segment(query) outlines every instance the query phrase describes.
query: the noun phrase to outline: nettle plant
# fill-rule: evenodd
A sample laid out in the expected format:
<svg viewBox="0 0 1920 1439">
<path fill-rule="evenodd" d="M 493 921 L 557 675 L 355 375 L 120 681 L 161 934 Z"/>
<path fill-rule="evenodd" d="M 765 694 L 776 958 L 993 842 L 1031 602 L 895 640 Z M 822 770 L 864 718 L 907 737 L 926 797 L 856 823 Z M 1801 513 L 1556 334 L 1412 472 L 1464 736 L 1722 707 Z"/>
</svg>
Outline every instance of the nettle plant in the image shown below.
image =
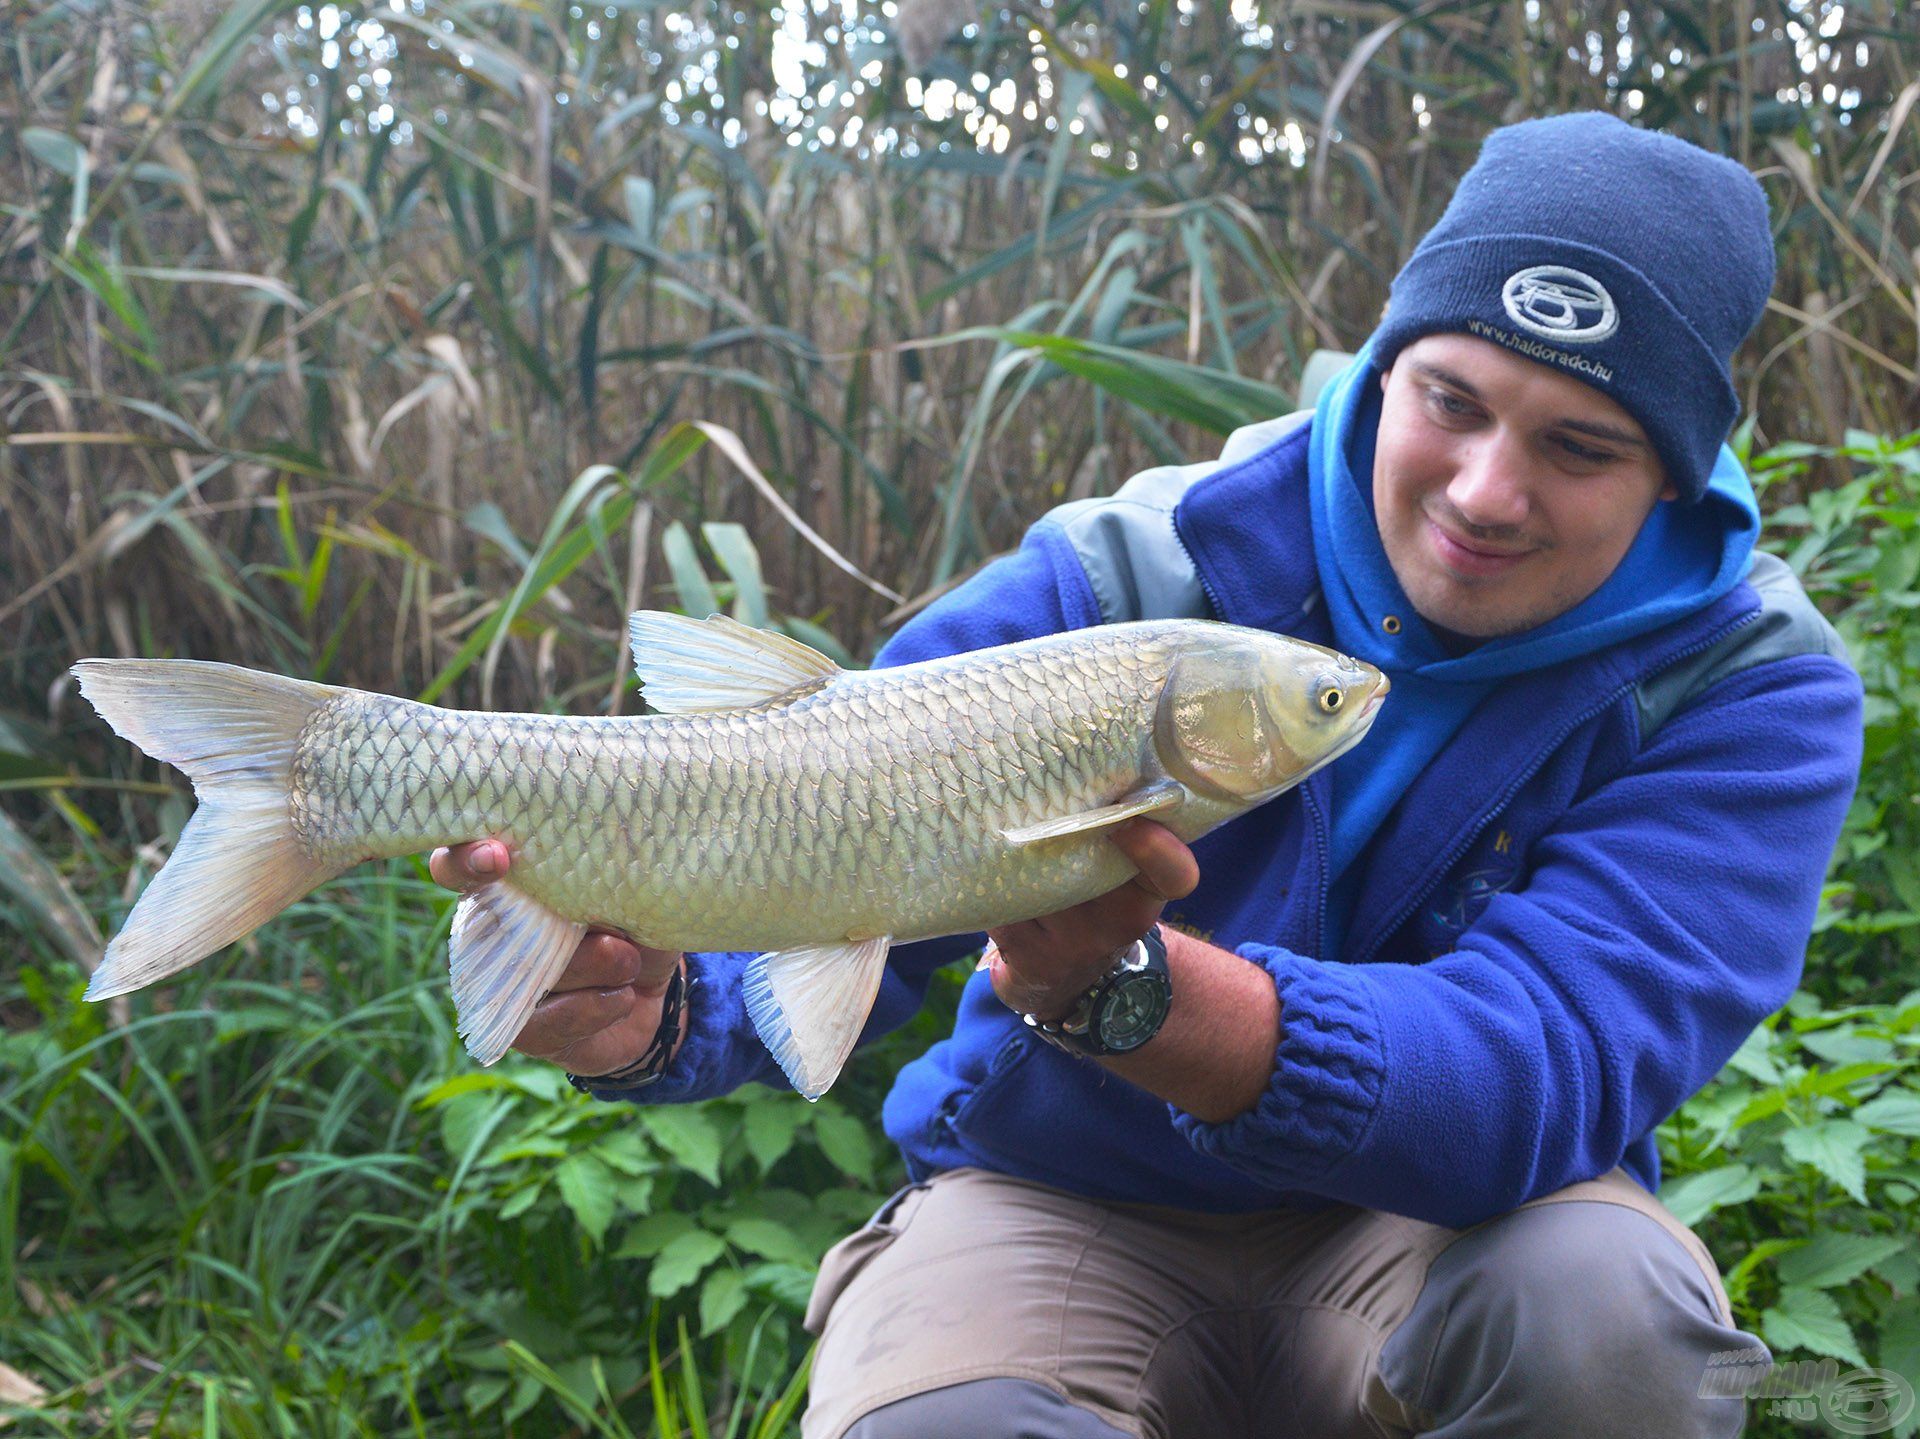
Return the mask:
<svg viewBox="0 0 1920 1439">
<path fill-rule="evenodd" d="M 1865 742 L 1860 788 L 1843 830 L 1810 943 L 1804 988 L 1742 1046 L 1719 1078 L 1679 1112 L 1661 1132 L 1669 1177 L 1662 1196 L 1684 1221 L 1699 1226 L 1723 1266 L 1736 1315 L 1783 1358 L 1809 1354 L 1920 1378 L 1920 1261 L 1913 1240 L 1920 1218 L 1920 922 L 1920 751 L 1920 434 L 1894 440 L 1854 432 L 1843 447 L 1787 445 L 1748 458 L 1770 509 L 1768 543 L 1791 564 L 1841 632 L 1866 685 Z M 1839 465 L 1848 477 L 1826 489 L 1806 487 L 1813 464 Z M 1897 1427 L 1902 1436 L 1920 1429 L 1918 1413 Z"/>
</svg>

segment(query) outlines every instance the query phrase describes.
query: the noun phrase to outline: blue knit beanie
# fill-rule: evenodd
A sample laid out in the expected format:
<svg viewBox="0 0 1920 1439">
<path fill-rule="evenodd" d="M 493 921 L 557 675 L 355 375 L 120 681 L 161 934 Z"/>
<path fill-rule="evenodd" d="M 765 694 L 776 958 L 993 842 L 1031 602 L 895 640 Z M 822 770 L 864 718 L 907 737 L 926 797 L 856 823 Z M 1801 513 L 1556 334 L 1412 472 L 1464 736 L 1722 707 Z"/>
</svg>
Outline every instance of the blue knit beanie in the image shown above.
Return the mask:
<svg viewBox="0 0 1920 1439">
<path fill-rule="evenodd" d="M 1641 422 L 1684 501 L 1699 501 L 1739 406 L 1729 370 L 1732 353 L 1760 319 L 1774 276 L 1774 258 L 1766 200 L 1746 168 L 1677 138 L 1636 128 L 1610 115 L 1587 111 L 1517 124 L 1492 132 L 1444 213 L 1396 277 L 1385 316 L 1373 339 L 1375 363 L 1383 369 L 1411 341 L 1434 332 L 1463 332 L 1567 372 L 1611 397 Z"/>
</svg>

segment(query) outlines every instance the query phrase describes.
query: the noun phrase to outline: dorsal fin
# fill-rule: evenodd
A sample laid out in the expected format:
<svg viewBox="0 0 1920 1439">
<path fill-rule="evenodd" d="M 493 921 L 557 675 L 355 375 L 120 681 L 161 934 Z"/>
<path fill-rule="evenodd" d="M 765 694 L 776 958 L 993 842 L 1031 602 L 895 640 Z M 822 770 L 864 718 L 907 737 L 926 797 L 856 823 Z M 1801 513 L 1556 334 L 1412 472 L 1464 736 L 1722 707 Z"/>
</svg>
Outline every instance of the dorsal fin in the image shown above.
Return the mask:
<svg viewBox="0 0 1920 1439">
<path fill-rule="evenodd" d="M 796 691 L 813 689 L 842 672 L 827 656 L 790 637 L 745 625 L 717 613 L 702 621 L 673 613 L 642 610 L 629 616 L 630 642 L 645 701 L 659 713 L 677 714 L 753 708 L 794 697 Z"/>
</svg>

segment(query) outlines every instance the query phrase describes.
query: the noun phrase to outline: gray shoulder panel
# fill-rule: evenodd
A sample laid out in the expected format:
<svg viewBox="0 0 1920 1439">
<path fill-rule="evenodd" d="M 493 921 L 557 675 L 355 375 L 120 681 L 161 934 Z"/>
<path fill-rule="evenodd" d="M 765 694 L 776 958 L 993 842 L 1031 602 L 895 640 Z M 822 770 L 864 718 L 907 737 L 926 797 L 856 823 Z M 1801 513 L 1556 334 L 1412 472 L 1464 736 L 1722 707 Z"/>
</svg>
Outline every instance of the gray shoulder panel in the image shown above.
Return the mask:
<svg viewBox="0 0 1920 1439">
<path fill-rule="evenodd" d="M 1238 430 L 1230 436 L 1218 460 L 1181 466 L 1156 467 L 1132 476 L 1114 495 L 1071 502 L 1051 510 L 1045 519 L 1061 528 L 1077 555 L 1106 624 L 1153 618 L 1206 617 L 1210 610 L 1191 558 L 1174 530 L 1173 510 L 1189 488 L 1199 480 L 1276 442 L 1309 417 L 1304 411 Z"/>
<path fill-rule="evenodd" d="M 1771 554 L 1758 553 L 1747 579 L 1761 597 L 1760 615 L 1704 651 L 1688 657 L 1643 681 L 1635 691 L 1643 740 L 1716 683 L 1738 672 L 1777 660 L 1808 654 L 1825 654 L 1851 664 L 1844 642 L 1807 596 L 1788 564 Z"/>
</svg>

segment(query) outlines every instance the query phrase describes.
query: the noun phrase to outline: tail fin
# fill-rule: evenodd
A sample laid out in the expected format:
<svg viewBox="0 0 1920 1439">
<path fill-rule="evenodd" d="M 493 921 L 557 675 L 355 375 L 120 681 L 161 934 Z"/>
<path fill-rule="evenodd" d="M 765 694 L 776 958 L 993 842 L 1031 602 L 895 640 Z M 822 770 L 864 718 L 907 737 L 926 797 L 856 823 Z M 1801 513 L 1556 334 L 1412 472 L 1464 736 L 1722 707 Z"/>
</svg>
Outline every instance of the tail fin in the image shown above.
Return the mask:
<svg viewBox="0 0 1920 1439">
<path fill-rule="evenodd" d="M 130 992 L 181 970 L 245 936 L 339 871 L 310 857 L 297 839 L 289 813 L 289 786 L 296 742 L 309 717 L 342 689 L 216 663 L 169 660 L 85 660 L 72 667 L 83 693 L 116 732 L 149 755 L 181 768 L 193 782 L 199 803 L 169 860 L 143 893 L 87 986 L 86 997 L 95 1001 Z"/>
</svg>

